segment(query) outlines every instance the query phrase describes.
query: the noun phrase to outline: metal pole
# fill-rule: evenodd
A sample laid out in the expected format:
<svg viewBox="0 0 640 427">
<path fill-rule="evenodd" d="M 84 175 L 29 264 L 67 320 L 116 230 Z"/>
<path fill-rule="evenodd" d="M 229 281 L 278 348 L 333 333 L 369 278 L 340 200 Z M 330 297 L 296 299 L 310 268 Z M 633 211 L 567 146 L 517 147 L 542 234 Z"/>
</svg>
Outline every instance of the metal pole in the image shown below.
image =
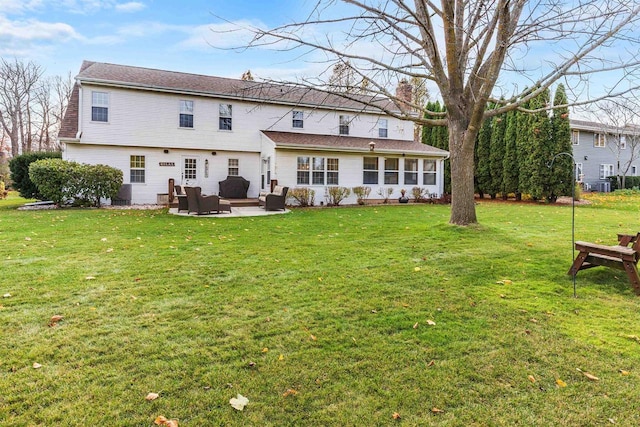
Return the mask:
<svg viewBox="0 0 640 427">
<path fill-rule="evenodd" d="M 562 152 L 553 156 L 550 165 L 549 163 L 549 168 L 553 168 L 552 167 L 556 157 L 563 155 L 569 156 L 572 160 L 573 164 L 572 173 L 572 227 L 571 260 L 570 261 L 572 265 L 574 259 L 575 237 L 575 204 L 576 170 L 576 163 L 574 158 L 572 154 L 567 152 Z M 577 272 L 573 271 L 572 277 L 573 283 L 573 288 L 574 298 L 577 298 L 576 280 L 576 276 Z"/>
</svg>

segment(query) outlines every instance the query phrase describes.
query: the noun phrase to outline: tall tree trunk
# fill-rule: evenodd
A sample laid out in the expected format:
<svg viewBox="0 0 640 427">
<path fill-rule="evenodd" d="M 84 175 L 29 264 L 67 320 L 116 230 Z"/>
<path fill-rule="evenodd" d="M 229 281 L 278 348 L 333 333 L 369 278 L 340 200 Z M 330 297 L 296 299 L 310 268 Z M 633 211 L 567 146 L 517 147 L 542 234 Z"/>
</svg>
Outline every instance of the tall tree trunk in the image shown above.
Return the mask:
<svg viewBox="0 0 640 427">
<path fill-rule="evenodd" d="M 449 123 L 449 143 L 451 159 L 451 176 L 452 202 L 450 223 L 460 225 L 467 225 L 477 223 L 474 196 L 474 145 L 479 129 L 475 128 L 467 129 L 466 120 L 450 118 Z"/>
</svg>

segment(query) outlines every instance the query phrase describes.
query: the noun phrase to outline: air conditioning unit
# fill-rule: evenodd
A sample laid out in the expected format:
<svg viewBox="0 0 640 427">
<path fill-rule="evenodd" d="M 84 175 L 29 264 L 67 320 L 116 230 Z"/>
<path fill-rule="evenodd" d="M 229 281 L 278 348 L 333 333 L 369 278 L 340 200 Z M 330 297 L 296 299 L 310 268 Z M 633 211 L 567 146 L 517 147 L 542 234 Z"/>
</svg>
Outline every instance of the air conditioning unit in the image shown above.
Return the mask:
<svg viewBox="0 0 640 427">
<path fill-rule="evenodd" d="M 611 183 L 608 181 L 604 182 L 602 182 L 598 183 L 598 191 L 603 192 L 610 192 L 611 190 Z"/>
</svg>

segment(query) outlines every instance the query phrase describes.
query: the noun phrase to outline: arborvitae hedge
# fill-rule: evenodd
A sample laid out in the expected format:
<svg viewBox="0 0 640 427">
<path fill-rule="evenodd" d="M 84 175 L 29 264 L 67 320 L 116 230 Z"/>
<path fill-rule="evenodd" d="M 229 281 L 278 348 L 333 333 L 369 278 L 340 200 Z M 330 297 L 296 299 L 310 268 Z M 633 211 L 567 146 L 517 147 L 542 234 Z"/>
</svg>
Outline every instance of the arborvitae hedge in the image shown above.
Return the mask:
<svg viewBox="0 0 640 427">
<path fill-rule="evenodd" d="M 32 182 L 29 176 L 29 167 L 31 163 L 39 160 L 57 158 L 61 158 L 61 152 L 32 152 L 17 156 L 10 160 L 9 165 L 11 173 L 11 178 L 13 182 L 13 188 L 19 191 L 21 197 L 28 198 L 43 199 L 42 195 L 38 191 L 36 185 Z"/>
</svg>

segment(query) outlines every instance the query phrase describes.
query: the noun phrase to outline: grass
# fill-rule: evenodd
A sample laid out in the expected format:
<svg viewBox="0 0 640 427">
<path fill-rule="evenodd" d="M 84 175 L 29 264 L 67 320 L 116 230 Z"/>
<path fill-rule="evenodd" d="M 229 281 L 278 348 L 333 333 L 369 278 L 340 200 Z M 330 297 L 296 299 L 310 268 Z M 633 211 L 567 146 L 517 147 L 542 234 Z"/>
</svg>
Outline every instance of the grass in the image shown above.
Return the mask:
<svg viewBox="0 0 640 427">
<path fill-rule="evenodd" d="M 23 200 L 14 196 L 0 202 L 0 295 L 11 294 L 0 300 L 0 426 L 151 426 L 158 415 L 179 420 L 181 426 L 226 425 L 406 425 L 496 426 L 505 425 L 639 425 L 640 327 L 639 303 L 623 273 L 599 268 L 578 274 L 578 298 L 574 298 L 571 278 L 565 274 L 571 263 L 571 206 L 479 203 L 479 226 L 463 228 L 448 225 L 449 206 L 420 205 L 300 209 L 287 215 L 251 218 L 186 218 L 167 215 L 165 211 L 95 210 L 16 211 Z M 589 206 L 576 206 L 576 238 L 613 244 L 617 232 L 637 232 L 640 196 L 598 198 Z M 233 410 L 228 401 L 239 393 L 251 400 L 243 412 Z M 52 315 L 65 316 L 56 326 L 47 326 Z M 161 394 L 156 401 L 144 401 L 149 391 Z M 598 376 L 594 382 L 576 369 Z"/>
</svg>

